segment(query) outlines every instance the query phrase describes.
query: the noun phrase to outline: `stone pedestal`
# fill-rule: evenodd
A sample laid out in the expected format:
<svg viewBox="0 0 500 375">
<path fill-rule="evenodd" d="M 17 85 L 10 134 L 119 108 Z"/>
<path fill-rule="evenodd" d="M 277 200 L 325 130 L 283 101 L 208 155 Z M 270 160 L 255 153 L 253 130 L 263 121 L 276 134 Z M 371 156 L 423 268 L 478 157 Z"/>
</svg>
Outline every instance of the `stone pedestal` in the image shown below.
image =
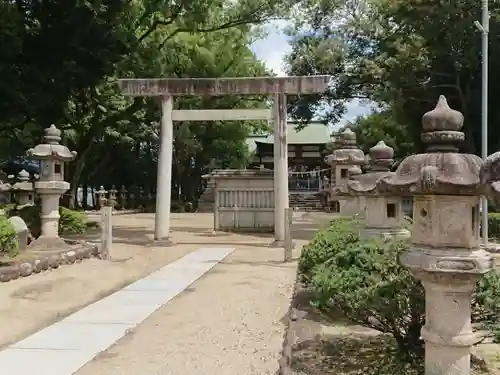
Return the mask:
<svg viewBox="0 0 500 375">
<path fill-rule="evenodd" d="M 472 331 L 471 318 L 471 296 L 477 279 L 467 277 L 463 280 L 451 280 L 449 276 L 432 280 L 422 280 L 426 293 L 426 308 L 427 324 L 422 328 L 421 335 L 426 344 L 425 360 L 427 364 L 426 375 L 469 375 L 470 361 L 470 348 L 478 340 Z M 449 313 L 443 315 L 445 311 Z"/>
<path fill-rule="evenodd" d="M 64 192 L 56 191 L 51 192 L 51 194 L 46 191 L 41 195 L 41 212 L 40 216 L 41 220 L 41 236 L 48 238 L 55 238 L 59 237 L 58 230 L 58 225 L 60 216 L 59 213 L 59 200 L 61 196 Z"/>
</svg>

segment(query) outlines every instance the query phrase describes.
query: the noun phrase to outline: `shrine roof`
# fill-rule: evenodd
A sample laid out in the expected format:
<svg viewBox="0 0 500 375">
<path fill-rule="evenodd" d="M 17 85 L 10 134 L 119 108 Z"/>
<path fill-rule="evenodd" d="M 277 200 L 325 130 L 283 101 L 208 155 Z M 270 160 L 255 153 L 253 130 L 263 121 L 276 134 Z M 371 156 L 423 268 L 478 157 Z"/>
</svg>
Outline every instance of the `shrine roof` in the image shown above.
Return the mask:
<svg viewBox="0 0 500 375">
<path fill-rule="evenodd" d="M 287 140 L 288 144 L 327 144 L 333 140 L 328 126 L 319 122 L 311 122 L 301 129 L 297 129 L 298 123 L 294 122 L 288 122 L 288 129 Z M 247 138 L 247 143 L 251 152 L 256 150 L 258 144 L 274 144 L 274 135 L 272 134 L 254 135 Z"/>
</svg>

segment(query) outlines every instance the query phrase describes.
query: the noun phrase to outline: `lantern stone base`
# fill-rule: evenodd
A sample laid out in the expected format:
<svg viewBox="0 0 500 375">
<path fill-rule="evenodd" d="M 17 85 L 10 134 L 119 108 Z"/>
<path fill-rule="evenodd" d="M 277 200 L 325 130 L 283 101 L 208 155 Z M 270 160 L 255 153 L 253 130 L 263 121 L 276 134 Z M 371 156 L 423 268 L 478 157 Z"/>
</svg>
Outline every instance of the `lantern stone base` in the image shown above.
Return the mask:
<svg viewBox="0 0 500 375">
<path fill-rule="evenodd" d="M 489 252 L 483 249 L 468 249 L 458 248 L 438 249 L 414 245 L 409 250 L 401 254 L 400 260 L 403 265 L 414 271 L 423 272 L 441 273 L 445 275 L 454 274 L 458 276 L 464 275 L 468 276 L 481 275 L 493 269 L 494 265 L 494 258 Z"/>
<path fill-rule="evenodd" d="M 277 248 L 284 247 L 285 241 L 277 240 L 276 240 L 272 242 L 269 246 L 273 248 Z"/>
<path fill-rule="evenodd" d="M 471 314 L 471 304 L 472 294 L 475 284 L 480 277 L 479 275 L 458 275 L 449 274 L 445 275 L 426 273 L 419 275 L 426 292 L 426 324 L 421 331 L 421 335 L 425 343 L 425 375 L 470 375 L 470 366 L 471 348 L 477 341 L 477 337 L 473 332 L 470 318 Z"/>
<path fill-rule="evenodd" d="M 152 242 L 147 245 L 150 247 L 170 247 L 175 246 L 175 244 L 171 239 L 169 236 L 168 238 L 160 239 L 156 239 L 152 241 Z"/>
<path fill-rule="evenodd" d="M 35 240 L 28 246 L 28 250 L 43 251 L 47 251 L 52 250 L 56 251 L 68 249 L 72 246 L 67 243 L 59 237 L 48 237 L 42 235 Z"/>
<path fill-rule="evenodd" d="M 381 237 L 385 240 L 393 239 L 398 240 L 402 240 L 410 238 L 411 234 L 409 230 L 402 228 L 387 228 L 369 227 L 365 227 L 360 234 L 361 239 L 365 239 L 373 237 Z"/>
<path fill-rule="evenodd" d="M 269 247 L 274 248 L 281 248 L 285 247 L 286 243 L 286 241 L 282 240 L 284 241 L 278 240 L 274 240 L 269 246 Z M 291 248 L 294 249 L 296 245 L 293 241 L 291 244 Z"/>
</svg>

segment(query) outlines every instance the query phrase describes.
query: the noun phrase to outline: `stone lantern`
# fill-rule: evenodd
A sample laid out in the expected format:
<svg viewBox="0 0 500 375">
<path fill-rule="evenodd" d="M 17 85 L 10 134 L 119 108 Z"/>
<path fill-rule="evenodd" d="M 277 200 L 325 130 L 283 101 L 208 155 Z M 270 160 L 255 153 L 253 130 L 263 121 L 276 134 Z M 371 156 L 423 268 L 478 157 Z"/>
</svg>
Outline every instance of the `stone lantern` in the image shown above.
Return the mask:
<svg viewBox="0 0 500 375">
<path fill-rule="evenodd" d="M 70 184 L 64 180 L 64 163 L 74 160 L 76 153 L 75 151 L 70 152 L 68 148 L 60 144 L 61 136 L 61 131 L 56 128 L 54 124 L 45 130 L 45 134 L 42 143 L 27 151 L 27 154 L 31 159 L 40 161 L 40 175 L 39 180 L 35 182 L 35 189 L 41 200 L 41 236 L 31 244 L 30 247 L 55 248 L 65 245 L 64 241 L 60 238 L 58 233 L 59 211 L 59 198 L 70 188 Z"/>
<path fill-rule="evenodd" d="M 377 183 L 380 179 L 390 177 L 395 173 L 389 171 L 393 163 L 394 149 L 386 145 L 383 141 L 379 141 L 376 145 L 370 148 L 367 158 L 369 164 L 368 168 L 370 172 L 348 182 L 348 193 L 360 196 L 364 198 L 364 211 L 365 227 L 362 233 L 362 237 L 381 236 L 387 236 L 403 238 L 407 238 L 410 234 L 408 230 L 404 229 L 404 218 L 402 201 L 402 197 L 393 194 L 389 194 L 382 192 L 377 189 Z"/>
<path fill-rule="evenodd" d="M 18 205 L 21 206 L 33 205 L 35 201 L 34 196 L 34 188 L 33 184 L 30 180 L 30 175 L 27 171 L 23 169 L 18 173 L 17 177 L 18 181 L 11 186 L 13 191 Z"/>
<path fill-rule="evenodd" d="M 349 171 L 353 166 L 358 168 L 365 164 L 365 156 L 362 150 L 357 147 L 356 142 L 356 134 L 347 127 L 339 136 L 336 142 L 336 149 L 329 155 L 325 158 L 325 162 L 332 167 L 332 186 L 330 200 L 330 205 L 338 206 L 340 214 L 350 215 L 358 213 L 352 211 L 358 204 L 351 204 L 352 197 L 345 196 L 343 197 L 337 197 L 335 194 L 335 187 L 345 186 L 349 178 Z"/>
<path fill-rule="evenodd" d="M 475 285 L 482 275 L 493 268 L 492 255 L 479 247 L 479 203 L 483 188 L 479 178 L 482 161 L 477 155 L 458 153 L 457 143 L 464 141 L 464 134 L 460 131 L 463 125 L 463 115 L 449 107 L 444 96 L 440 96 L 436 108 L 424 115 L 422 121 L 423 127 L 422 140 L 427 147 L 426 153 L 409 156 L 401 162 L 394 175 L 379 180 L 378 187 L 382 190 L 393 194 L 413 196 L 413 225 L 410 248 L 400 256 L 400 262 L 411 271 L 413 275 L 421 281 L 425 289 L 426 323 L 420 334 L 425 342 L 425 375 L 465 375 L 470 373 L 470 350 L 476 340 L 471 327 L 471 296 Z"/>
</svg>

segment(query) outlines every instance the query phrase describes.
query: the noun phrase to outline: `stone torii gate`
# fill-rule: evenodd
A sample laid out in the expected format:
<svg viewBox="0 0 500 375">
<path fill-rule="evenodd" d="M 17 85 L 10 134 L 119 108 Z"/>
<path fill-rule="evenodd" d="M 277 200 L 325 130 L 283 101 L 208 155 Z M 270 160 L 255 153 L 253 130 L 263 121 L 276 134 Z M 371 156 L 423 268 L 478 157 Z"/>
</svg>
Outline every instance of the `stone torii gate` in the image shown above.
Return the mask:
<svg viewBox="0 0 500 375">
<path fill-rule="evenodd" d="M 127 96 L 159 97 L 161 101 L 161 118 L 159 158 L 158 162 L 155 223 L 154 239 L 160 245 L 168 246 L 172 244 L 170 237 L 170 221 L 171 187 L 173 140 L 173 121 L 255 120 L 272 120 L 274 135 L 274 173 L 275 219 L 275 245 L 282 246 L 285 238 L 285 209 L 289 207 L 288 180 L 287 123 L 287 111 L 286 94 L 297 95 L 316 94 L 326 91 L 330 76 L 291 76 L 289 77 L 246 77 L 224 78 L 187 78 L 143 79 L 120 79 L 119 83 L 122 93 Z M 222 96 L 224 95 L 272 95 L 274 100 L 273 110 L 259 109 L 173 110 L 173 96 Z"/>
</svg>

